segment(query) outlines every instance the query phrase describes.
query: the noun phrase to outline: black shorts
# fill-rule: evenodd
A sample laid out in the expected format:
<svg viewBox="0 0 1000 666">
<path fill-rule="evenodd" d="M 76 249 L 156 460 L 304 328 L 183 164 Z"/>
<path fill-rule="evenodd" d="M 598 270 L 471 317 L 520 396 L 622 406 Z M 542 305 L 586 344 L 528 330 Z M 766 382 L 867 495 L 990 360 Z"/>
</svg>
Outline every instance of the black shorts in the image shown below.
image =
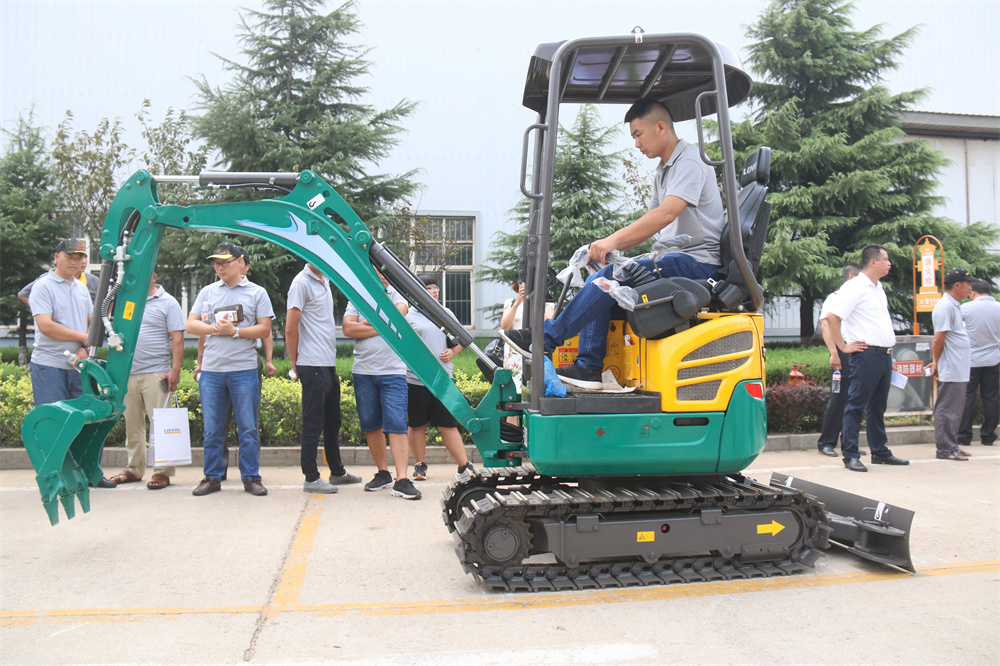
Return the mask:
<svg viewBox="0 0 1000 666">
<path fill-rule="evenodd" d="M 436 397 L 423 385 L 408 384 L 408 427 L 422 427 L 428 425 L 439 427 L 456 428 L 459 424 L 454 417 Z"/>
</svg>

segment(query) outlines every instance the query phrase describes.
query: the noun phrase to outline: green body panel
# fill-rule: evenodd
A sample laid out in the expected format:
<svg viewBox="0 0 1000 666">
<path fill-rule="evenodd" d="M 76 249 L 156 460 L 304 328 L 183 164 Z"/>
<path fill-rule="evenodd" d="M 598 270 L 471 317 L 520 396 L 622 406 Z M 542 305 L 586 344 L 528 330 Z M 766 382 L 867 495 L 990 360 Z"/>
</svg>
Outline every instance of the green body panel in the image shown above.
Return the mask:
<svg viewBox="0 0 1000 666">
<path fill-rule="evenodd" d="M 717 472 L 727 474 L 740 472 L 752 463 L 763 450 L 767 442 L 767 424 L 765 399 L 752 397 L 746 388 L 748 384 L 763 384 L 759 382 L 744 382 L 737 384 L 728 406 L 720 444 L 720 454 Z"/>
<path fill-rule="evenodd" d="M 746 382 L 741 382 L 735 389 L 726 412 L 592 415 L 550 416 L 527 414 L 528 432 L 527 452 L 533 465 L 542 474 L 557 476 L 675 475 L 740 472 L 758 456 L 766 443 L 766 412 L 763 399 L 753 398 L 745 388 Z M 690 423 L 699 417 L 708 421 L 703 425 L 678 425 L 677 420 Z"/>
<path fill-rule="evenodd" d="M 714 471 L 719 457 L 719 440 L 723 425 L 724 413 L 683 413 L 684 418 L 705 417 L 707 425 L 677 426 L 671 414 L 606 414 L 559 416 L 527 415 L 528 427 L 527 451 L 532 463 L 540 473 L 550 475 L 591 475 L 682 474 L 709 473 Z"/>
<path fill-rule="evenodd" d="M 86 360 L 79 364 L 83 379 L 83 397 L 33 409 L 22 425 L 22 439 L 35 467 L 43 501 L 53 525 L 58 519 L 56 499 L 61 498 L 72 518 L 72 496 L 78 496 L 85 511 L 89 508 L 86 482 L 100 480 L 99 454 L 105 437 L 121 415 L 135 347 L 156 259 L 166 226 L 193 232 L 216 232 L 245 235 L 276 243 L 318 268 L 344 294 L 431 391 L 469 431 L 487 466 L 513 465 L 518 460 L 501 458 L 498 452 L 512 447 L 501 443 L 499 403 L 513 400 L 516 394 L 508 373 L 498 372 L 491 390 L 478 409 L 473 409 L 434 356 L 386 295 L 386 290 L 368 258 L 373 235 L 344 200 L 314 172 L 303 171 L 294 190 L 280 199 L 186 206 L 158 204 L 155 180 L 144 170 L 131 175 L 115 197 L 105 219 L 99 250 L 102 260 L 114 260 L 127 226 L 139 219 L 125 249 L 124 278 L 115 300 L 113 327 L 122 340 L 122 350 L 109 349 L 107 361 Z"/>
</svg>

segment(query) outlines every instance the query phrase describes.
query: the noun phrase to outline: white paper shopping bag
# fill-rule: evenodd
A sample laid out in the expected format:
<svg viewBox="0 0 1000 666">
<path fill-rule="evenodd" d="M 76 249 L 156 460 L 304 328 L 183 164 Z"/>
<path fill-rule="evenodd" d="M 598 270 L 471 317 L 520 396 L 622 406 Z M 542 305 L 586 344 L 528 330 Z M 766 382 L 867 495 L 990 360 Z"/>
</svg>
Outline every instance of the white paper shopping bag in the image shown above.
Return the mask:
<svg viewBox="0 0 1000 666">
<path fill-rule="evenodd" d="M 152 453 L 152 464 L 157 467 L 171 466 L 190 465 L 192 461 L 191 454 L 188 412 L 187 408 L 179 408 L 175 394 L 173 407 L 154 408 L 153 413 L 153 418 L 150 428 L 150 449 Z M 169 394 L 164 404 L 169 404 Z"/>
</svg>

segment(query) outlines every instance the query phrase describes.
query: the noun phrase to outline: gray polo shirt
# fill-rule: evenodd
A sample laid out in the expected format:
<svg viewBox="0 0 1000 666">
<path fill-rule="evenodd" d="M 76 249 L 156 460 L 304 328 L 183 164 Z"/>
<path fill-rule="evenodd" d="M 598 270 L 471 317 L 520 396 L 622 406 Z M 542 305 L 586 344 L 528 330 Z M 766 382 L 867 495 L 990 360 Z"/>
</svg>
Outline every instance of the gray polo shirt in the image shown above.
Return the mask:
<svg viewBox="0 0 1000 666">
<path fill-rule="evenodd" d="M 76 331 L 86 332 L 88 328 L 88 318 L 92 312 L 92 302 L 87 288 L 77 279 L 64 279 L 52 271 L 45 274 L 33 283 L 29 301 L 33 318 L 39 315 L 51 315 L 53 321 Z M 55 340 L 43 334 L 36 324 L 31 362 L 40 365 L 64 369 L 72 368 L 72 360 L 63 353 L 67 351 L 73 354 L 82 346 L 80 342 Z"/>
<path fill-rule="evenodd" d="M 961 305 L 961 311 L 970 340 L 971 352 L 971 367 L 990 367 L 1000 364 L 1000 304 L 992 296 L 983 295 Z"/>
<path fill-rule="evenodd" d="M 648 203 L 649 210 L 660 206 L 666 196 L 676 196 L 688 203 L 673 223 L 659 232 L 658 237 L 662 239 L 684 234 L 690 235 L 691 241 L 677 252 L 688 255 L 703 264 L 720 265 L 720 239 L 725 222 L 721 196 L 716 180 L 714 169 L 702 161 L 697 148 L 681 139 L 667 162 L 662 162 L 657 166 L 653 181 L 652 195 Z"/>
<path fill-rule="evenodd" d="M 292 280 L 287 299 L 287 308 L 301 310 L 298 331 L 298 343 L 296 363 L 301 366 L 332 367 L 336 366 L 336 338 L 334 312 L 334 303 L 330 289 L 329 279 L 322 275 L 318 276 L 307 266 Z"/>
<path fill-rule="evenodd" d="M 450 377 L 453 376 L 453 363 L 441 361 L 440 356 L 448 347 L 446 334 L 436 325 L 420 312 L 412 307 L 408 312 L 406 318 L 434 356 L 439 361 Z M 407 383 L 422 386 L 423 384 L 409 368 L 407 368 Z"/>
<path fill-rule="evenodd" d="M 80 281 L 86 285 L 92 302 L 96 299 L 98 290 L 99 278 L 85 271 L 81 275 Z M 41 278 L 50 273 L 54 273 L 54 269 L 51 269 L 40 276 L 20 290 L 17 295 L 30 301 L 30 294 L 34 286 Z"/>
<path fill-rule="evenodd" d="M 220 308 L 241 304 L 243 308 L 243 320 L 236 323 L 240 328 L 256 325 L 258 318 L 273 318 L 274 314 L 269 297 L 263 288 L 251 282 L 245 277 L 233 287 L 228 286 L 221 280 L 204 287 L 198 295 L 190 312 L 200 317 L 202 321 L 211 324 L 215 323 L 215 311 Z M 238 338 L 219 335 L 207 335 L 202 364 L 202 370 L 212 372 L 231 372 L 258 369 L 256 339 Z"/>
<path fill-rule="evenodd" d="M 157 290 L 147 299 L 132 363 L 131 374 L 152 373 L 164 373 L 170 370 L 170 362 L 172 343 L 171 332 L 185 331 L 185 321 L 180 305 L 174 297 L 166 292 L 161 285 L 157 285 Z"/>
<path fill-rule="evenodd" d="M 945 292 L 932 311 L 932 318 L 935 332 L 946 332 L 945 342 L 936 370 L 940 382 L 968 382 L 970 378 L 970 344 L 958 301 L 949 294 Z"/>
<path fill-rule="evenodd" d="M 369 338 L 355 340 L 353 373 L 368 375 L 404 375 L 407 371 L 406 364 L 389 346 L 380 334 Z M 344 316 L 356 316 L 362 324 L 367 321 L 360 314 L 353 304 L 349 302 L 345 310 Z M 387 294 L 394 304 L 407 303 L 393 288 L 387 287 Z"/>
</svg>

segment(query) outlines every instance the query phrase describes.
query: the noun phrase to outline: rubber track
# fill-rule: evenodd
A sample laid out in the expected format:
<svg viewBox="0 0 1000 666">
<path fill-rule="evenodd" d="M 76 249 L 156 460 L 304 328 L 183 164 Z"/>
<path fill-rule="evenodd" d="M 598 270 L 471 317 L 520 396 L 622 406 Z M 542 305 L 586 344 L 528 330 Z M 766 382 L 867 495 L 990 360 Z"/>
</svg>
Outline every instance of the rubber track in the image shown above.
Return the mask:
<svg viewBox="0 0 1000 666">
<path fill-rule="evenodd" d="M 527 467 L 483 470 L 477 478 L 464 473 L 447 488 L 442 499 L 443 517 L 457 543 L 456 552 L 465 569 L 488 589 L 516 592 L 579 590 L 770 577 L 804 572 L 819 556 L 818 549 L 827 549 L 830 530 L 822 504 L 814 498 L 794 489 L 767 486 L 743 477 L 710 477 L 707 483 L 675 483 L 656 478 L 647 486 L 600 490 L 595 495 L 573 486 L 575 479 L 540 476 Z M 473 536 L 493 515 L 526 522 L 538 517 L 568 518 L 577 513 L 628 513 L 652 511 L 692 511 L 720 508 L 727 510 L 789 509 L 798 515 L 803 525 L 802 535 L 789 554 L 773 561 L 742 563 L 738 557 L 683 557 L 662 559 L 652 564 L 639 561 L 591 562 L 573 567 L 557 564 L 490 565 L 485 561 Z M 486 496 L 459 512 L 458 501 L 467 490 L 483 491 Z"/>
</svg>

